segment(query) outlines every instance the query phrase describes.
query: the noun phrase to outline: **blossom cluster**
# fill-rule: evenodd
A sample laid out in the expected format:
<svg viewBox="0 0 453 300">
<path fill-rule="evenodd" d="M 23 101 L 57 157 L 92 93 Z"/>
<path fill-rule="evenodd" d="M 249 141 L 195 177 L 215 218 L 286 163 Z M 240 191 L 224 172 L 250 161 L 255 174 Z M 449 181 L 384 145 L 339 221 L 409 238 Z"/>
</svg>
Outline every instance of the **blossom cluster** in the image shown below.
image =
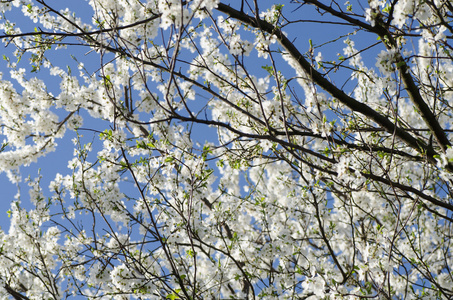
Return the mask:
<svg viewBox="0 0 453 300">
<path fill-rule="evenodd" d="M 263 1 L 242 1 L 228 5 L 216 0 L 89 0 L 84 11 L 42 1 L 18 0 L 0 2 L 3 43 L 14 50 L 5 54 L 6 73 L 0 76 L 0 169 L 19 190 L 8 210 L 10 229 L 0 228 L 0 298 L 65 299 L 74 295 L 92 299 L 275 299 L 452 298 L 451 248 L 453 150 L 450 137 L 453 117 L 453 67 L 451 50 L 451 5 L 447 1 L 371 0 L 366 8 L 349 2 L 328 7 L 313 0 L 314 10 L 290 0 L 275 6 Z M 39 163 L 44 155 L 69 151 L 70 160 L 47 179 L 55 169 L 44 165 L 39 175 L 29 174 L 22 180 L 23 167 Z M 310 31 L 318 24 L 322 28 L 347 22 L 354 31 L 338 31 L 336 38 Z"/>
</svg>

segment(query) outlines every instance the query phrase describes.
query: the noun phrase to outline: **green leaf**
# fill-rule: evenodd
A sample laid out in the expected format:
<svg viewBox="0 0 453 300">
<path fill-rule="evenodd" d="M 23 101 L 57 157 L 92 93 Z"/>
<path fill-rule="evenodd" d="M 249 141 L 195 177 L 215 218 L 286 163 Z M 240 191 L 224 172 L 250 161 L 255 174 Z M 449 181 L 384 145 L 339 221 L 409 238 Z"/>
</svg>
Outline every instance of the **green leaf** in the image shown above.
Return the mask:
<svg viewBox="0 0 453 300">
<path fill-rule="evenodd" d="M 175 300 L 176 299 L 180 299 L 178 296 L 172 293 L 172 294 L 167 295 L 166 299 Z"/>
<path fill-rule="evenodd" d="M 8 145 L 8 142 L 4 142 L 6 143 L 3 143 L 0 149 L 0 153 L 3 152 Z"/>
<path fill-rule="evenodd" d="M 401 61 L 397 63 L 397 66 L 398 68 L 406 65 L 405 61 Z"/>
<path fill-rule="evenodd" d="M 167 299 L 175 300 L 176 299 L 181 299 L 178 295 L 178 294 L 181 290 L 180 289 L 176 289 L 175 292 L 167 295 L 166 298 Z"/>
<path fill-rule="evenodd" d="M 171 156 L 167 156 L 169 157 L 166 157 L 164 161 L 167 162 L 172 162 L 176 159 L 175 158 Z"/>
<path fill-rule="evenodd" d="M 266 65 L 265 66 L 261 66 L 261 68 L 265 70 L 271 75 L 275 74 L 274 73 L 274 71 L 273 67 Z"/>
</svg>

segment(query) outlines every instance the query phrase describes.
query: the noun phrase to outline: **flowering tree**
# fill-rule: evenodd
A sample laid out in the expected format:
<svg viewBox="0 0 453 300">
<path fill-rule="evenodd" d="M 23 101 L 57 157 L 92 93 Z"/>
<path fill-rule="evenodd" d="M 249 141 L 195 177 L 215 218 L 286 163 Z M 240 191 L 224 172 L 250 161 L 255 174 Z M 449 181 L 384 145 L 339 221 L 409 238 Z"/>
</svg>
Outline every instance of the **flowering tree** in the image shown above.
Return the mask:
<svg viewBox="0 0 453 300">
<path fill-rule="evenodd" d="M 351 2 L 295 0 L 275 4 L 269 1 L 163 0 L 97 0 L 56 3 L 49 0 L 1 0 L 1 38 L 9 50 L 2 67 L 11 69 L 0 81 L 0 120 L 3 142 L 0 166 L 14 184 L 20 181 L 20 167 L 37 161 L 72 140 L 74 156 L 47 184 L 37 174 L 26 174 L 32 209 L 27 208 L 20 193 L 9 208 L 10 231 L 0 231 L 0 294 L 3 299 L 64 299 L 74 295 L 92 299 L 365 299 L 445 299 L 453 297 L 452 223 L 453 219 L 453 151 L 449 136 L 453 122 L 453 6 L 449 0 L 375 0 Z"/>
</svg>

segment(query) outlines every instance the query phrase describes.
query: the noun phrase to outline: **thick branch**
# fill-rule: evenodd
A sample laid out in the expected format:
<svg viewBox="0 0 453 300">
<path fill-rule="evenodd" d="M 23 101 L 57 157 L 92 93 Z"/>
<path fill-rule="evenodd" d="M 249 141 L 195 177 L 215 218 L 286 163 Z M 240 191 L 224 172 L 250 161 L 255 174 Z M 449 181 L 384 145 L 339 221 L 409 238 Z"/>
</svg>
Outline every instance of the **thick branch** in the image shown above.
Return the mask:
<svg viewBox="0 0 453 300">
<path fill-rule="evenodd" d="M 314 68 L 311 65 L 289 39 L 284 35 L 282 31 L 266 21 L 252 17 L 225 4 L 219 3 L 218 10 L 244 23 L 276 36 L 279 42 L 289 54 L 297 61 L 299 65 L 314 82 L 343 104 L 350 108 L 352 111 L 360 113 L 366 116 L 381 126 L 388 132 L 395 135 L 409 146 L 428 158 L 431 163 L 436 164 L 436 159 L 433 157 L 437 154 L 432 147 L 420 140 L 415 138 L 405 130 L 398 127 L 386 117 L 380 114 L 365 104 L 358 101 L 350 96 L 333 84 Z"/>
<path fill-rule="evenodd" d="M 16 300 L 29 300 L 29 298 L 25 296 L 13 289 L 10 285 L 6 284 L 5 283 L 4 287 L 7 292 Z"/>
<path fill-rule="evenodd" d="M 406 90 L 411 100 L 414 104 L 425 122 L 436 139 L 443 152 L 445 152 L 451 145 L 444 130 L 440 125 L 435 115 L 421 95 L 419 89 L 415 83 L 410 73 L 410 69 L 403 57 L 398 50 L 395 63 L 399 71 L 401 77 L 406 88 Z M 397 43 L 393 38 L 390 32 L 381 25 L 378 24 L 374 30 L 380 37 L 387 49 L 398 49 Z M 388 40 L 388 43 L 384 42 Z"/>
<path fill-rule="evenodd" d="M 445 132 L 437 120 L 434 114 L 422 97 L 417 86 L 409 72 L 410 70 L 401 54 L 398 54 L 396 65 L 401 75 L 404 84 L 411 100 L 414 104 L 425 122 L 435 137 L 443 152 L 451 145 Z M 397 49 L 397 44 L 392 35 L 383 24 L 378 24 L 375 26 L 371 26 L 371 25 L 354 18 L 342 12 L 336 10 L 316 0 L 304 0 L 305 3 L 309 3 L 329 13 L 334 16 L 344 20 L 352 24 L 357 25 L 371 32 L 378 34 L 388 49 Z"/>
</svg>

